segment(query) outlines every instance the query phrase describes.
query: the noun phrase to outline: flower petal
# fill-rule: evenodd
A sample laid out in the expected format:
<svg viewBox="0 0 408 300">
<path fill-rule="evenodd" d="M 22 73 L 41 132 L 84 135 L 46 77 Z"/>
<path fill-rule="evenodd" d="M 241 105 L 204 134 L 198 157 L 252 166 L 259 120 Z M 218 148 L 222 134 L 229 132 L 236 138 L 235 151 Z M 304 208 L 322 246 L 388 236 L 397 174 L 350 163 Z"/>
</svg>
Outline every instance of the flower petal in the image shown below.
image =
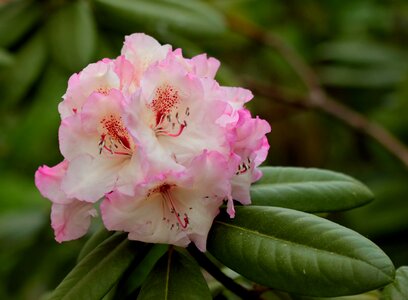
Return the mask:
<svg viewBox="0 0 408 300">
<path fill-rule="evenodd" d="M 68 165 L 68 161 L 63 161 L 57 165 L 53 167 L 43 166 L 38 169 L 35 174 L 35 183 L 43 197 L 50 199 L 53 202 L 62 204 L 67 203 L 71 201 L 61 189 L 61 182 L 66 172 Z"/>
<path fill-rule="evenodd" d="M 151 37 L 142 33 L 136 33 L 125 37 L 125 41 L 121 53 L 128 61 L 130 61 L 134 68 L 134 75 L 133 79 L 136 85 L 138 85 L 142 75 L 148 67 L 158 61 L 164 59 L 171 50 L 171 45 L 161 45 L 158 41 Z"/>
<path fill-rule="evenodd" d="M 85 103 L 88 96 L 95 92 L 107 94 L 113 88 L 119 88 L 120 82 L 118 75 L 115 73 L 113 61 L 109 59 L 104 59 L 100 61 L 89 65 L 78 74 L 74 74 L 70 77 L 66 94 L 63 96 L 64 100 L 59 105 L 58 109 L 62 119 L 80 112 L 84 103 Z"/>
<path fill-rule="evenodd" d="M 220 62 L 216 59 L 212 57 L 207 58 L 207 54 L 201 54 L 191 58 L 190 63 L 193 65 L 194 69 L 194 73 L 200 77 L 203 77 L 214 78 L 218 69 L 220 66 Z"/>
<path fill-rule="evenodd" d="M 59 138 L 60 150 L 65 159 L 72 160 L 78 156 L 84 154 L 88 154 L 92 156 L 97 156 L 99 151 L 98 148 L 98 144 L 100 137 L 97 135 L 96 128 L 94 132 L 86 132 L 82 125 L 82 121 L 79 115 L 75 115 L 63 119 L 59 128 Z"/>
<path fill-rule="evenodd" d="M 213 93 L 204 89 L 216 89 L 219 85 L 204 84 L 195 74 L 188 74 L 184 66 L 178 62 L 177 57 L 173 54 L 169 54 L 166 59 L 157 64 L 152 66 L 146 71 L 141 80 L 141 96 L 140 113 L 133 113 L 133 119 L 143 115 L 150 117 L 143 121 L 148 122 L 147 127 L 154 131 L 160 146 L 177 162 L 183 165 L 187 164 L 204 150 L 217 151 L 229 155 L 229 147 L 225 137 L 225 127 L 221 126 L 216 122 L 222 115 L 226 109 L 227 102 L 207 97 Z"/>
<path fill-rule="evenodd" d="M 120 171 L 129 160 L 112 157 L 110 160 L 105 157 L 100 157 L 94 158 L 89 155 L 81 155 L 71 161 L 68 167 L 66 175 L 62 181 L 62 190 L 71 198 L 75 198 L 89 202 L 96 202 L 106 194 L 114 189 Z"/>
<path fill-rule="evenodd" d="M 265 121 L 258 118 L 251 118 L 250 112 L 245 109 L 238 110 L 239 119 L 236 125 L 232 130 L 234 132 L 235 138 L 233 145 L 233 151 L 240 159 L 239 167 L 237 173 L 232 179 L 232 195 L 234 199 L 245 205 L 250 204 L 250 188 L 251 184 L 259 179 L 263 175 L 257 168 L 266 158 L 269 147 L 269 145 L 265 134 L 270 132 L 270 125 Z"/>
<path fill-rule="evenodd" d="M 229 170 L 227 162 L 223 156 L 216 152 L 205 152 L 192 161 L 190 172 L 171 172 L 158 176 L 143 184 L 139 184 L 135 190 L 134 196 L 128 196 L 115 191 L 107 195 L 101 206 L 102 216 L 105 226 L 110 230 L 119 230 L 129 232 L 129 239 L 155 243 L 168 243 L 180 246 L 185 246 L 192 240 L 200 250 L 205 251 L 206 239 L 214 218 L 218 213 L 219 207 L 230 192 L 229 179 L 233 170 Z"/>
<path fill-rule="evenodd" d="M 91 203 L 84 202 L 76 200 L 74 200 L 70 203 L 66 204 L 61 204 L 55 203 L 52 205 L 51 216 L 51 224 L 55 234 L 55 239 L 60 243 L 64 241 L 73 240 L 81 237 L 86 234 L 89 228 L 91 221 L 91 217 L 95 217 L 97 213 L 95 209 Z"/>
</svg>

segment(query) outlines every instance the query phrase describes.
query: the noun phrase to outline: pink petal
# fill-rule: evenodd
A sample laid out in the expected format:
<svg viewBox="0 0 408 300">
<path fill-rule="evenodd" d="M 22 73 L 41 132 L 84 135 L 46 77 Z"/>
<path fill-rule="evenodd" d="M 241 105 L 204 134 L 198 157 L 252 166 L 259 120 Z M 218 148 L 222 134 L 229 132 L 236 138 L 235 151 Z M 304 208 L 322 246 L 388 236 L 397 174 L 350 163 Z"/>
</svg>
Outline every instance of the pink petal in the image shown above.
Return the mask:
<svg viewBox="0 0 408 300">
<path fill-rule="evenodd" d="M 195 71 L 195 74 L 201 77 L 215 78 L 216 73 L 220 66 L 220 62 L 216 59 L 212 57 L 208 58 L 206 54 L 201 54 L 194 57 L 190 60 L 190 62 L 193 66 Z"/>
<path fill-rule="evenodd" d="M 119 88 L 120 84 L 118 74 L 115 73 L 114 68 L 113 61 L 108 59 L 104 59 L 100 61 L 89 65 L 78 74 L 73 74 L 69 80 L 67 90 L 64 96 L 64 100 L 60 103 L 58 108 L 62 119 L 74 115 L 82 110 L 82 107 L 86 101 L 88 96 L 95 92 L 107 94 L 113 88 Z"/>
<path fill-rule="evenodd" d="M 133 66 L 134 70 L 133 80 L 134 80 L 137 86 L 138 86 L 140 79 L 147 68 L 158 61 L 164 59 L 171 50 L 171 45 L 161 45 L 153 38 L 149 36 L 142 33 L 136 33 L 125 37 L 125 41 L 121 53 Z"/>
<path fill-rule="evenodd" d="M 35 183 L 43 197 L 50 199 L 52 202 L 57 203 L 63 204 L 71 201 L 62 190 L 61 187 L 61 182 L 66 172 L 68 165 L 68 161 L 63 161 L 57 165 L 53 167 L 43 166 L 38 169 L 35 174 Z"/>
<path fill-rule="evenodd" d="M 91 221 L 91 217 L 95 217 L 97 213 L 92 204 L 90 203 L 74 200 L 70 203 L 66 204 L 59 204 L 55 203 L 52 205 L 51 216 L 51 224 L 55 234 L 55 239 L 59 242 L 67 241 L 77 239 L 85 235 L 89 228 Z"/>
<path fill-rule="evenodd" d="M 63 119 L 59 128 L 59 138 L 60 150 L 65 159 L 70 160 L 75 158 L 80 155 L 87 154 L 94 156 L 98 155 L 99 151 L 98 144 L 100 137 L 97 132 L 95 127 L 93 132 L 88 132 L 84 130 L 83 124 L 79 114 Z"/>
</svg>

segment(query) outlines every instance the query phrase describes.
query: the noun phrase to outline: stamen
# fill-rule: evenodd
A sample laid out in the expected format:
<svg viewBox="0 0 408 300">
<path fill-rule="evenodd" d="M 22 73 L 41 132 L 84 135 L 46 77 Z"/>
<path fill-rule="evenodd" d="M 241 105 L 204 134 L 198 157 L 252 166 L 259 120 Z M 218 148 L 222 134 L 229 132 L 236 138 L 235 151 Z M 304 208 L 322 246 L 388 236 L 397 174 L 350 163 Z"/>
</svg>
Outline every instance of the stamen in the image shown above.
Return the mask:
<svg viewBox="0 0 408 300">
<path fill-rule="evenodd" d="M 160 129 L 161 130 L 156 130 L 156 134 L 159 135 L 164 135 L 172 137 L 175 137 L 180 136 L 186 126 L 182 125 L 179 127 L 179 131 L 176 133 L 171 133 L 167 131 Z"/>
<path fill-rule="evenodd" d="M 103 134 L 102 133 L 101 138 L 98 145 L 99 147 L 99 153 L 100 155 L 105 147 L 105 135 Z"/>
<path fill-rule="evenodd" d="M 186 229 L 188 227 L 189 223 L 188 215 L 185 212 L 182 220 L 181 216 L 177 209 L 175 205 L 175 199 L 173 199 L 173 196 L 170 191 L 171 186 L 167 184 L 165 184 L 154 190 L 156 190 L 161 193 L 162 196 L 166 202 L 169 208 L 170 212 L 176 216 L 177 222 L 176 226 L 181 226 L 182 229 Z"/>
<path fill-rule="evenodd" d="M 187 123 L 186 120 L 181 121 L 177 112 L 175 116 L 176 119 L 178 124 L 174 123 L 164 122 L 171 120 L 171 116 L 169 115 L 164 116 L 164 115 L 161 116 L 159 124 L 157 124 L 153 130 L 154 130 L 157 136 L 162 135 L 164 135 L 172 137 L 177 137 L 181 135 L 185 127 L 187 127 Z M 176 125 L 178 125 L 178 131 L 174 132 L 175 128 L 176 130 Z M 167 128 L 171 125 L 171 129 Z"/>
<path fill-rule="evenodd" d="M 105 87 L 101 87 L 97 89 L 96 88 L 96 92 L 100 93 L 104 95 L 108 95 L 110 91 L 110 88 Z"/>
<path fill-rule="evenodd" d="M 187 125 L 186 120 L 182 120 L 179 113 L 178 108 L 181 99 L 179 93 L 178 89 L 168 84 L 164 84 L 155 90 L 155 96 L 150 105 L 151 108 L 155 114 L 155 124 L 151 126 L 157 136 L 162 135 L 173 137 L 177 137 L 181 135 Z M 190 111 L 188 106 L 185 111 L 185 117 L 189 116 Z"/>
<path fill-rule="evenodd" d="M 251 161 L 248 157 L 247 159 L 248 163 L 244 162 L 241 163 L 243 164 L 238 165 L 238 169 L 236 173 L 234 174 L 238 175 L 243 174 L 248 171 L 248 170 L 252 168 L 251 167 L 250 165 Z"/>
<path fill-rule="evenodd" d="M 168 84 L 164 84 L 156 89 L 155 94 L 155 98 L 151 101 L 151 106 L 153 110 L 156 114 L 156 126 L 161 122 L 162 116 L 168 115 L 175 108 L 177 108 L 177 106 L 180 101 L 179 91 L 174 87 Z"/>
<path fill-rule="evenodd" d="M 126 155 L 132 155 L 133 151 L 130 137 L 126 129 L 123 125 L 121 117 L 113 115 L 108 116 L 103 118 L 100 122 L 103 132 L 101 135 L 100 140 L 98 144 L 99 154 L 102 154 L 102 151 L 105 150 L 111 154 Z"/>
</svg>

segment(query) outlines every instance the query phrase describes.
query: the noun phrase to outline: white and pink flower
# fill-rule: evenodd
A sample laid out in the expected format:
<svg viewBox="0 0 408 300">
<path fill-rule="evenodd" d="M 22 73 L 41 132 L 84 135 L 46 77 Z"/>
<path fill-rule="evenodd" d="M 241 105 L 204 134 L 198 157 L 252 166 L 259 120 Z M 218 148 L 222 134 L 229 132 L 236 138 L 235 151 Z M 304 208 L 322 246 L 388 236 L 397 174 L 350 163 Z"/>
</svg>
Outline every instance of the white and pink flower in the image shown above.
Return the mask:
<svg viewBox="0 0 408 300">
<path fill-rule="evenodd" d="M 102 219 L 107 229 L 129 232 L 129 239 L 155 243 L 167 243 L 186 247 L 192 241 L 200 250 L 205 251 L 207 235 L 220 206 L 227 200 L 229 216 L 234 217 L 233 199 L 245 204 L 250 204 L 249 190 L 251 183 L 259 179 L 261 174 L 257 167 L 265 160 L 269 146 L 265 134 L 271 130 L 266 121 L 251 116 L 244 106 L 252 97 L 252 93 L 245 89 L 220 86 L 214 79 L 220 61 L 202 54 L 186 60 L 179 49 L 173 51 L 169 45 L 161 45 L 153 38 L 143 34 L 135 34 L 127 36 L 120 56 L 115 59 L 104 59 L 71 76 L 67 90 L 59 107 L 62 121 L 59 132 L 60 149 L 65 161 L 51 168 L 44 166 L 39 168 L 35 176 L 37 186 L 43 196 L 51 200 L 52 204 L 51 218 L 56 240 L 60 242 L 78 238 L 87 232 L 92 218 L 98 213 L 93 206 L 100 200 Z"/>
</svg>

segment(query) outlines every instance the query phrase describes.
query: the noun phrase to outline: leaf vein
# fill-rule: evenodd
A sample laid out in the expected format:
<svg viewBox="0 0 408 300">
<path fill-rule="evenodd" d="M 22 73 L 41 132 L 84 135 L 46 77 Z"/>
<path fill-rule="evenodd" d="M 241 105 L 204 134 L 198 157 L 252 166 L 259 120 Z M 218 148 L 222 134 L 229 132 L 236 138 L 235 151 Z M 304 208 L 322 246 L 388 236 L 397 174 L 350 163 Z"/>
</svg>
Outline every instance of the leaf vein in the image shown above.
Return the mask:
<svg viewBox="0 0 408 300">
<path fill-rule="evenodd" d="M 318 252 L 322 252 L 328 254 L 336 256 L 343 258 L 346 257 L 353 260 L 370 266 L 378 270 L 391 279 L 389 275 L 378 267 L 355 257 L 348 256 L 344 255 L 334 252 L 322 249 L 311 247 L 313 246 L 302 244 L 298 244 L 292 241 L 286 240 L 281 239 L 274 236 L 267 235 L 258 231 L 245 228 L 234 225 L 217 220 L 215 222 L 225 226 L 228 227 L 248 233 L 256 235 L 265 238 L 275 240 L 280 242 L 294 245 L 299 247 L 300 246 L 314 250 Z"/>
</svg>

